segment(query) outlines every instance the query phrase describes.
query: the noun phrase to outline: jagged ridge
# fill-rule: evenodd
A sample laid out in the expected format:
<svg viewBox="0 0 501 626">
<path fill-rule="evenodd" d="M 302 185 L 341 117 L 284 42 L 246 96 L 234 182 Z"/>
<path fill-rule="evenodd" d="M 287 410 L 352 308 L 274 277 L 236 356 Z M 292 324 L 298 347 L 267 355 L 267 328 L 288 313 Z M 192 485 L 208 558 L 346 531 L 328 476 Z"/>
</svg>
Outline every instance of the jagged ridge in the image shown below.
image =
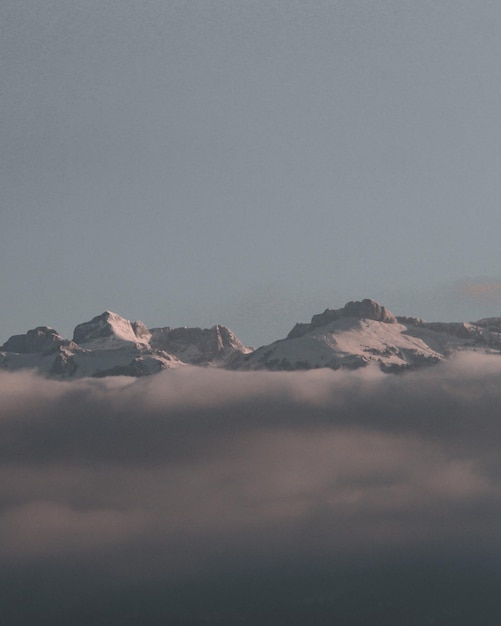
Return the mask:
<svg viewBox="0 0 501 626">
<path fill-rule="evenodd" d="M 486 318 L 475 322 L 456 323 L 426 322 L 420 318 L 396 316 L 374 300 L 366 299 L 361 301 L 352 301 L 338 309 L 328 309 L 312 317 L 310 323 L 297 323 L 285 338 L 254 350 L 245 346 L 231 330 L 219 324 L 208 329 L 166 326 L 149 330 L 140 320 L 132 322 L 111 311 L 107 311 L 75 327 L 72 340 L 65 339 L 51 327 L 40 326 L 24 334 L 11 336 L 0 349 L 0 368 L 11 370 L 32 368 L 47 376 L 59 378 L 124 375 L 139 376 L 154 374 L 164 369 L 186 365 L 213 366 L 239 370 L 290 370 L 320 368 L 358 368 L 374 363 L 386 372 L 397 372 L 434 364 L 461 350 L 471 350 L 501 354 L 501 318 Z"/>
<path fill-rule="evenodd" d="M 65 339 L 50 327 L 38 327 L 24 334 L 11 337 L 0 349 L 0 368 L 11 370 L 32 368 L 49 377 L 66 378 L 89 376 L 95 377 L 124 375 L 136 377 L 156 373 L 162 370 L 187 364 L 227 366 L 237 353 L 247 353 L 251 349 L 244 346 L 232 331 L 219 324 L 210 329 L 190 328 L 156 328 L 151 331 L 140 321 L 132 322 L 111 311 L 105 312 L 75 327 L 72 341 Z"/>
</svg>

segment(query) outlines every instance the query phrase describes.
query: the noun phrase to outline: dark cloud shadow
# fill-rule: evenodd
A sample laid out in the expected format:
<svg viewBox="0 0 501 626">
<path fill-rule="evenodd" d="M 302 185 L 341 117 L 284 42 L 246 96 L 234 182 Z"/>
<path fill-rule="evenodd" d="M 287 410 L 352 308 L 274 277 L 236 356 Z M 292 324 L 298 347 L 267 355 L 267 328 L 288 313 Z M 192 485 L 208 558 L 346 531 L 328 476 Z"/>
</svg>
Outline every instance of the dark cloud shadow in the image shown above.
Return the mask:
<svg viewBox="0 0 501 626">
<path fill-rule="evenodd" d="M 372 369 L 361 372 L 237 373 L 188 368 L 134 381 L 120 378 L 59 383 L 24 373 L 0 375 L 0 583 L 2 607 L 9 623 L 24 624 L 158 624 L 300 624 L 307 620 L 319 624 L 462 624 L 499 622 L 501 608 L 494 590 L 499 589 L 501 558 L 500 442 L 501 364 L 499 357 L 470 355 L 430 369 L 401 376 L 388 376 Z"/>
</svg>

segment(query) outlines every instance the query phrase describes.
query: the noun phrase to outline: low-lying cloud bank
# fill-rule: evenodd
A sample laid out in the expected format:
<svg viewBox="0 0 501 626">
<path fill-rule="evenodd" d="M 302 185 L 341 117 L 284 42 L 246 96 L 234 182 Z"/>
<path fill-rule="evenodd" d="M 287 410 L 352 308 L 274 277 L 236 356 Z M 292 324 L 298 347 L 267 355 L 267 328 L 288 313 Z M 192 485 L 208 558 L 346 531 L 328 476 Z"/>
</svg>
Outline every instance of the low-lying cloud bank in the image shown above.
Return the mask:
<svg viewBox="0 0 501 626">
<path fill-rule="evenodd" d="M 493 623 L 501 617 L 501 603 L 496 600 L 501 564 L 501 460 L 501 360 L 497 357 L 468 355 L 441 366 L 402 376 L 384 375 L 374 370 L 352 372 L 242 373 L 186 368 L 138 380 L 116 378 L 59 383 L 25 373 L 0 374 L 0 576 L 5 614 L 17 624 L 110 623 L 117 620 L 122 624 L 296 624 L 314 614 L 314 623 L 375 624 L 461 623 Z"/>
</svg>

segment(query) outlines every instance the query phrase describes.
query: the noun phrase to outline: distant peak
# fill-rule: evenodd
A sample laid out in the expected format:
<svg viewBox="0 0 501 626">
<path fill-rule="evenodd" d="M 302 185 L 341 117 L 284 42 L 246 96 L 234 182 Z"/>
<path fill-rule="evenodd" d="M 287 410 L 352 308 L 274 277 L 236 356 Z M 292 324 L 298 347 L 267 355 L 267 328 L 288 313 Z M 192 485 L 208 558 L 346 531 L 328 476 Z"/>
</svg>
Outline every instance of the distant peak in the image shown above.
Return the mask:
<svg viewBox="0 0 501 626">
<path fill-rule="evenodd" d="M 151 346 L 157 349 L 164 350 L 183 360 L 193 364 L 212 363 L 233 357 L 241 353 L 249 353 L 251 349 L 243 345 L 233 332 L 224 325 L 216 324 L 209 329 L 196 327 L 183 327 L 173 328 L 167 327 L 151 329 Z"/>
<path fill-rule="evenodd" d="M 311 325 L 314 327 L 322 326 L 335 320 L 345 318 L 368 319 L 384 323 L 397 323 L 397 318 L 383 306 L 374 300 L 370 299 L 365 299 L 361 301 L 351 301 L 345 304 L 344 308 L 336 309 L 326 309 L 323 313 L 312 316 Z"/>
<path fill-rule="evenodd" d="M 114 337 L 120 340 L 134 343 L 139 341 L 142 342 L 149 340 L 149 332 L 145 325 L 139 321 L 132 323 L 118 314 L 108 310 L 93 318 L 89 321 L 77 325 L 74 330 L 73 339 L 77 344 L 84 344 L 90 341 Z"/>
<path fill-rule="evenodd" d="M 361 301 L 350 301 L 343 307 L 342 311 L 344 317 L 355 317 L 359 319 L 370 319 L 386 323 L 396 323 L 397 321 L 395 316 L 382 305 L 371 299 L 365 299 Z"/>
<path fill-rule="evenodd" d="M 105 319 L 120 320 L 124 320 L 125 318 L 114 312 L 109 310 L 106 310 L 100 315 L 93 319 L 101 318 Z"/>
<path fill-rule="evenodd" d="M 361 301 L 351 301 L 345 304 L 345 306 L 339 309 L 327 309 L 322 313 L 313 316 L 310 323 L 297 323 L 289 333 L 288 338 L 296 338 L 302 336 L 307 332 L 316 328 L 321 327 L 343 318 L 352 318 L 360 320 L 365 319 L 377 321 L 383 323 L 392 324 L 397 323 L 396 317 L 385 307 L 374 300 L 370 299 L 365 299 Z"/>
<path fill-rule="evenodd" d="M 35 353 L 55 349 L 67 341 L 55 330 L 46 326 L 40 326 L 30 330 L 25 334 L 12 336 L 0 349 L 11 352 L 24 353 Z"/>
</svg>

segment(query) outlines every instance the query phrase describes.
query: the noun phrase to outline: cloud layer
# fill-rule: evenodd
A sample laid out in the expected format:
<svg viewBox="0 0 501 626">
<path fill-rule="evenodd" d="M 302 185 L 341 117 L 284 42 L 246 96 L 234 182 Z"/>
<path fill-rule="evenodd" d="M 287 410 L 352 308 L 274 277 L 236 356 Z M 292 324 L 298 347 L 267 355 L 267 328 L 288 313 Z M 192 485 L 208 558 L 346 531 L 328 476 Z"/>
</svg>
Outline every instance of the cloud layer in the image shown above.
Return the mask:
<svg viewBox="0 0 501 626">
<path fill-rule="evenodd" d="M 500 358 L 470 355 L 421 372 L 391 377 L 372 370 L 360 372 L 240 373 L 185 368 L 138 380 L 119 378 L 58 383 L 27 374 L 0 374 L 0 581 L 8 585 L 7 614 L 20 623 L 89 623 L 119 619 L 123 623 L 167 624 L 292 623 L 314 611 L 317 623 L 330 623 L 337 611 L 347 625 L 367 623 L 366 610 L 390 624 L 420 618 L 445 624 L 459 605 L 456 622 L 480 608 L 488 617 L 501 615 L 488 589 L 498 575 L 501 552 L 500 434 L 501 368 Z M 437 592 L 400 604 L 393 592 L 406 579 L 402 596 L 421 579 L 438 574 Z M 470 572 L 469 600 L 466 605 L 457 576 Z M 473 580 L 477 570 L 483 572 L 481 608 Z M 296 591 L 284 595 L 286 580 Z M 376 585 L 383 585 L 375 598 L 372 594 Z M 20 601 L 28 588 L 33 592 Z"/>
</svg>

